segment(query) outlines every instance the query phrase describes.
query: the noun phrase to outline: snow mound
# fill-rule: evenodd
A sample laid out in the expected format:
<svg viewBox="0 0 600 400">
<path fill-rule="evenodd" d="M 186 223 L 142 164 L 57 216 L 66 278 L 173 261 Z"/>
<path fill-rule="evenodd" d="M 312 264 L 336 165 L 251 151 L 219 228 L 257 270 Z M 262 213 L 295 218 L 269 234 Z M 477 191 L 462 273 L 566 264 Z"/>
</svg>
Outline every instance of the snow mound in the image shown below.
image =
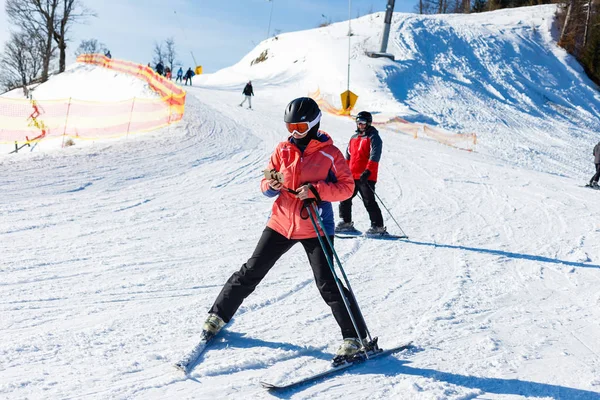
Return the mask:
<svg viewBox="0 0 600 400">
<path fill-rule="evenodd" d="M 145 82 L 130 75 L 103 68 L 98 66 L 80 63 L 73 63 L 62 73 L 51 77 L 48 81 L 33 88 L 32 95 L 36 100 L 50 100 L 70 98 L 79 100 L 108 102 L 125 100 L 133 98 L 154 98 L 159 97 Z M 22 89 L 16 89 L 1 96 L 11 98 L 24 98 Z"/>
</svg>

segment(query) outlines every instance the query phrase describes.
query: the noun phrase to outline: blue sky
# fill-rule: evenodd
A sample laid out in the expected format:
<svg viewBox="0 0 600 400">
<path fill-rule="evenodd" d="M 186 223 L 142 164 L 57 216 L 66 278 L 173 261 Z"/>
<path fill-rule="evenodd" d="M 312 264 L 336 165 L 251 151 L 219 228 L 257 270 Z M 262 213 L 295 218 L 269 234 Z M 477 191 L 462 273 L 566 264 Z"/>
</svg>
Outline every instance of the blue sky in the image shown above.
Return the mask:
<svg viewBox="0 0 600 400">
<path fill-rule="evenodd" d="M 170 36 L 175 39 L 179 60 L 187 67 L 193 65 L 192 52 L 198 64 L 203 66 L 204 72 L 212 72 L 236 63 L 261 41 L 267 38 L 270 12 L 273 6 L 270 35 L 277 31 L 288 32 L 315 28 L 323 21 L 346 21 L 349 15 L 348 0 L 272 0 L 224 0 L 81 0 L 84 4 L 96 12 L 98 17 L 92 18 L 85 24 L 74 26 L 72 32 L 71 55 L 82 39 L 95 38 L 106 44 L 115 58 L 126 59 L 145 64 L 152 60 L 154 43 L 163 41 Z M 388 0 L 352 0 L 352 17 L 385 10 Z M 4 10 L 5 0 L 0 0 L 2 7 L 0 11 L 0 40 L 3 44 L 8 35 L 8 24 Z M 412 12 L 417 0 L 396 0 L 395 12 Z"/>
</svg>

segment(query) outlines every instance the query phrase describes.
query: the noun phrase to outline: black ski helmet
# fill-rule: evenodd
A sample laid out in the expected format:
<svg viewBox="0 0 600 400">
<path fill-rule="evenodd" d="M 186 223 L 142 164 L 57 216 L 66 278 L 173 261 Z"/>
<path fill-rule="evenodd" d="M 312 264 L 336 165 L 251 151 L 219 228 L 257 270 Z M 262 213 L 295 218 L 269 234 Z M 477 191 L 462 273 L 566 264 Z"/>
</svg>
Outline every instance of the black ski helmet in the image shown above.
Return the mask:
<svg viewBox="0 0 600 400">
<path fill-rule="evenodd" d="M 292 100 L 286 107 L 284 117 L 284 122 L 289 123 L 305 122 L 310 123 L 314 121 L 318 118 L 320 118 L 321 112 L 317 103 L 313 99 L 306 97 L 303 97 Z"/>
<path fill-rule="evenodd" d="M 361 120 L 365 120 L 367 124 L 367 126 L 371 126 L 372 122 L 372 116 L 370 112 L 364 111 L 360 111 L 356 117 L 356 121 Z"/>
</svg>

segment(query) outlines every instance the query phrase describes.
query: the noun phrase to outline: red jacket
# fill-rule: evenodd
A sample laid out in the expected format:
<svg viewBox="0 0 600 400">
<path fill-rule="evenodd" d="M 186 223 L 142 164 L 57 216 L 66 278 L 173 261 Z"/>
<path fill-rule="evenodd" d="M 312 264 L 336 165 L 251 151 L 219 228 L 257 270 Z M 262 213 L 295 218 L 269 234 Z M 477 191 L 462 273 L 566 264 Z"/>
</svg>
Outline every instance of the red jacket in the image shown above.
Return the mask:
<svg viewBox="0 0 600 400">
<path fill-rule="evenodd" d="M 364 133 L 358 132 L 352 136 L 348 145 L 346 152 L 346 157 L 354 180 L 358 180 L 363 172 L 367 169 L 371 171 L 368 180 L 377 182 L 378 173 L 378 165 L 381 157 L 382 149 L 382 141 L 377 130 L 373 127 L 369 126 Z"/>
<path fill-rule="evenodd" d="M 283 174 L 285 187 L 295 190 L 304 184 L 311 183 L 317 191 L 322 201 L 318 205 L 328 235 L 334 235 L 334 215 L 331 202 L 343 201 L 352 196 L 354 189 L 354 181 L 346 162 L 340 150 L 333 145 L 333 141 L 325 132 L 319 131 L 317 139 L 311 140 L 303 152 L 289 139 L 284 142 L 280 142 L 271 156 L 268 168 L 277 170 Z M 272 207 L 272 213 L 267 226 L 290 239 L 301 239 L 317 237 L 310 219 L 302 219 L 300 215 L 302 208 L 303 202 L 294 195 L 284 190 L 278 191 L 271 188 L 264 177 L 261 182 L 261 191 L 268 196 L 278 196 Z"/>
</svg>

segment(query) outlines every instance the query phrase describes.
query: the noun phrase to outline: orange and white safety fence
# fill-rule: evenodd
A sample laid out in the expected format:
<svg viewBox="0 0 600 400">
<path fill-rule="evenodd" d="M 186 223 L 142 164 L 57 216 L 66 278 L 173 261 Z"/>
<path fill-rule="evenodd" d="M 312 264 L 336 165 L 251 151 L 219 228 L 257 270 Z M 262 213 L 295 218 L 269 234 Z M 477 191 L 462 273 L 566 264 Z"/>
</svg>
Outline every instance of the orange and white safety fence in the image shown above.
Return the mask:
<svg viewBox="0 0 600 400">
<path fill-rule="evenodd" d="M 378 121 L 374 120 L 372 124 L 379 127 L 402 133 L 413 136 L 416 139 L 422 135 L 446 145 L 463 150 L 469 151 L 473 151 L 477 142 L 477 135 L 474 133 L 461 133 L 457 134 L 422 123 L 412 123 L 397 116 L 384 121 Z M 319 89 L 309 94 L 309 97 L 313 98 L 319 105 L 322 111 L 335 115 L 353 118 L 348 111 L 335 106 L 321 94 Z"/>
<path fill-rule="evenodd" d="M 32 140 L 60 136 L 83 139 L 114 138 L 157 129 L 181 120 L 184 113 L 186 92 L 172 82 L 157 74 L 149 67 L 127 61 L 111 59 L 99 54 L 80 55 L 76 61 L 96 65 L 134 76 L 145 81 L 161 97 L 157 98 L 133 98 L 128 100 L 107 102 L 85 101 L 71 98 L 63 99 L 36 101 L 0 97 L 0 143 L 9 143 Z M 31 123 L 32 108 L 36 116 L 35 123 Z"/>
</svg>

